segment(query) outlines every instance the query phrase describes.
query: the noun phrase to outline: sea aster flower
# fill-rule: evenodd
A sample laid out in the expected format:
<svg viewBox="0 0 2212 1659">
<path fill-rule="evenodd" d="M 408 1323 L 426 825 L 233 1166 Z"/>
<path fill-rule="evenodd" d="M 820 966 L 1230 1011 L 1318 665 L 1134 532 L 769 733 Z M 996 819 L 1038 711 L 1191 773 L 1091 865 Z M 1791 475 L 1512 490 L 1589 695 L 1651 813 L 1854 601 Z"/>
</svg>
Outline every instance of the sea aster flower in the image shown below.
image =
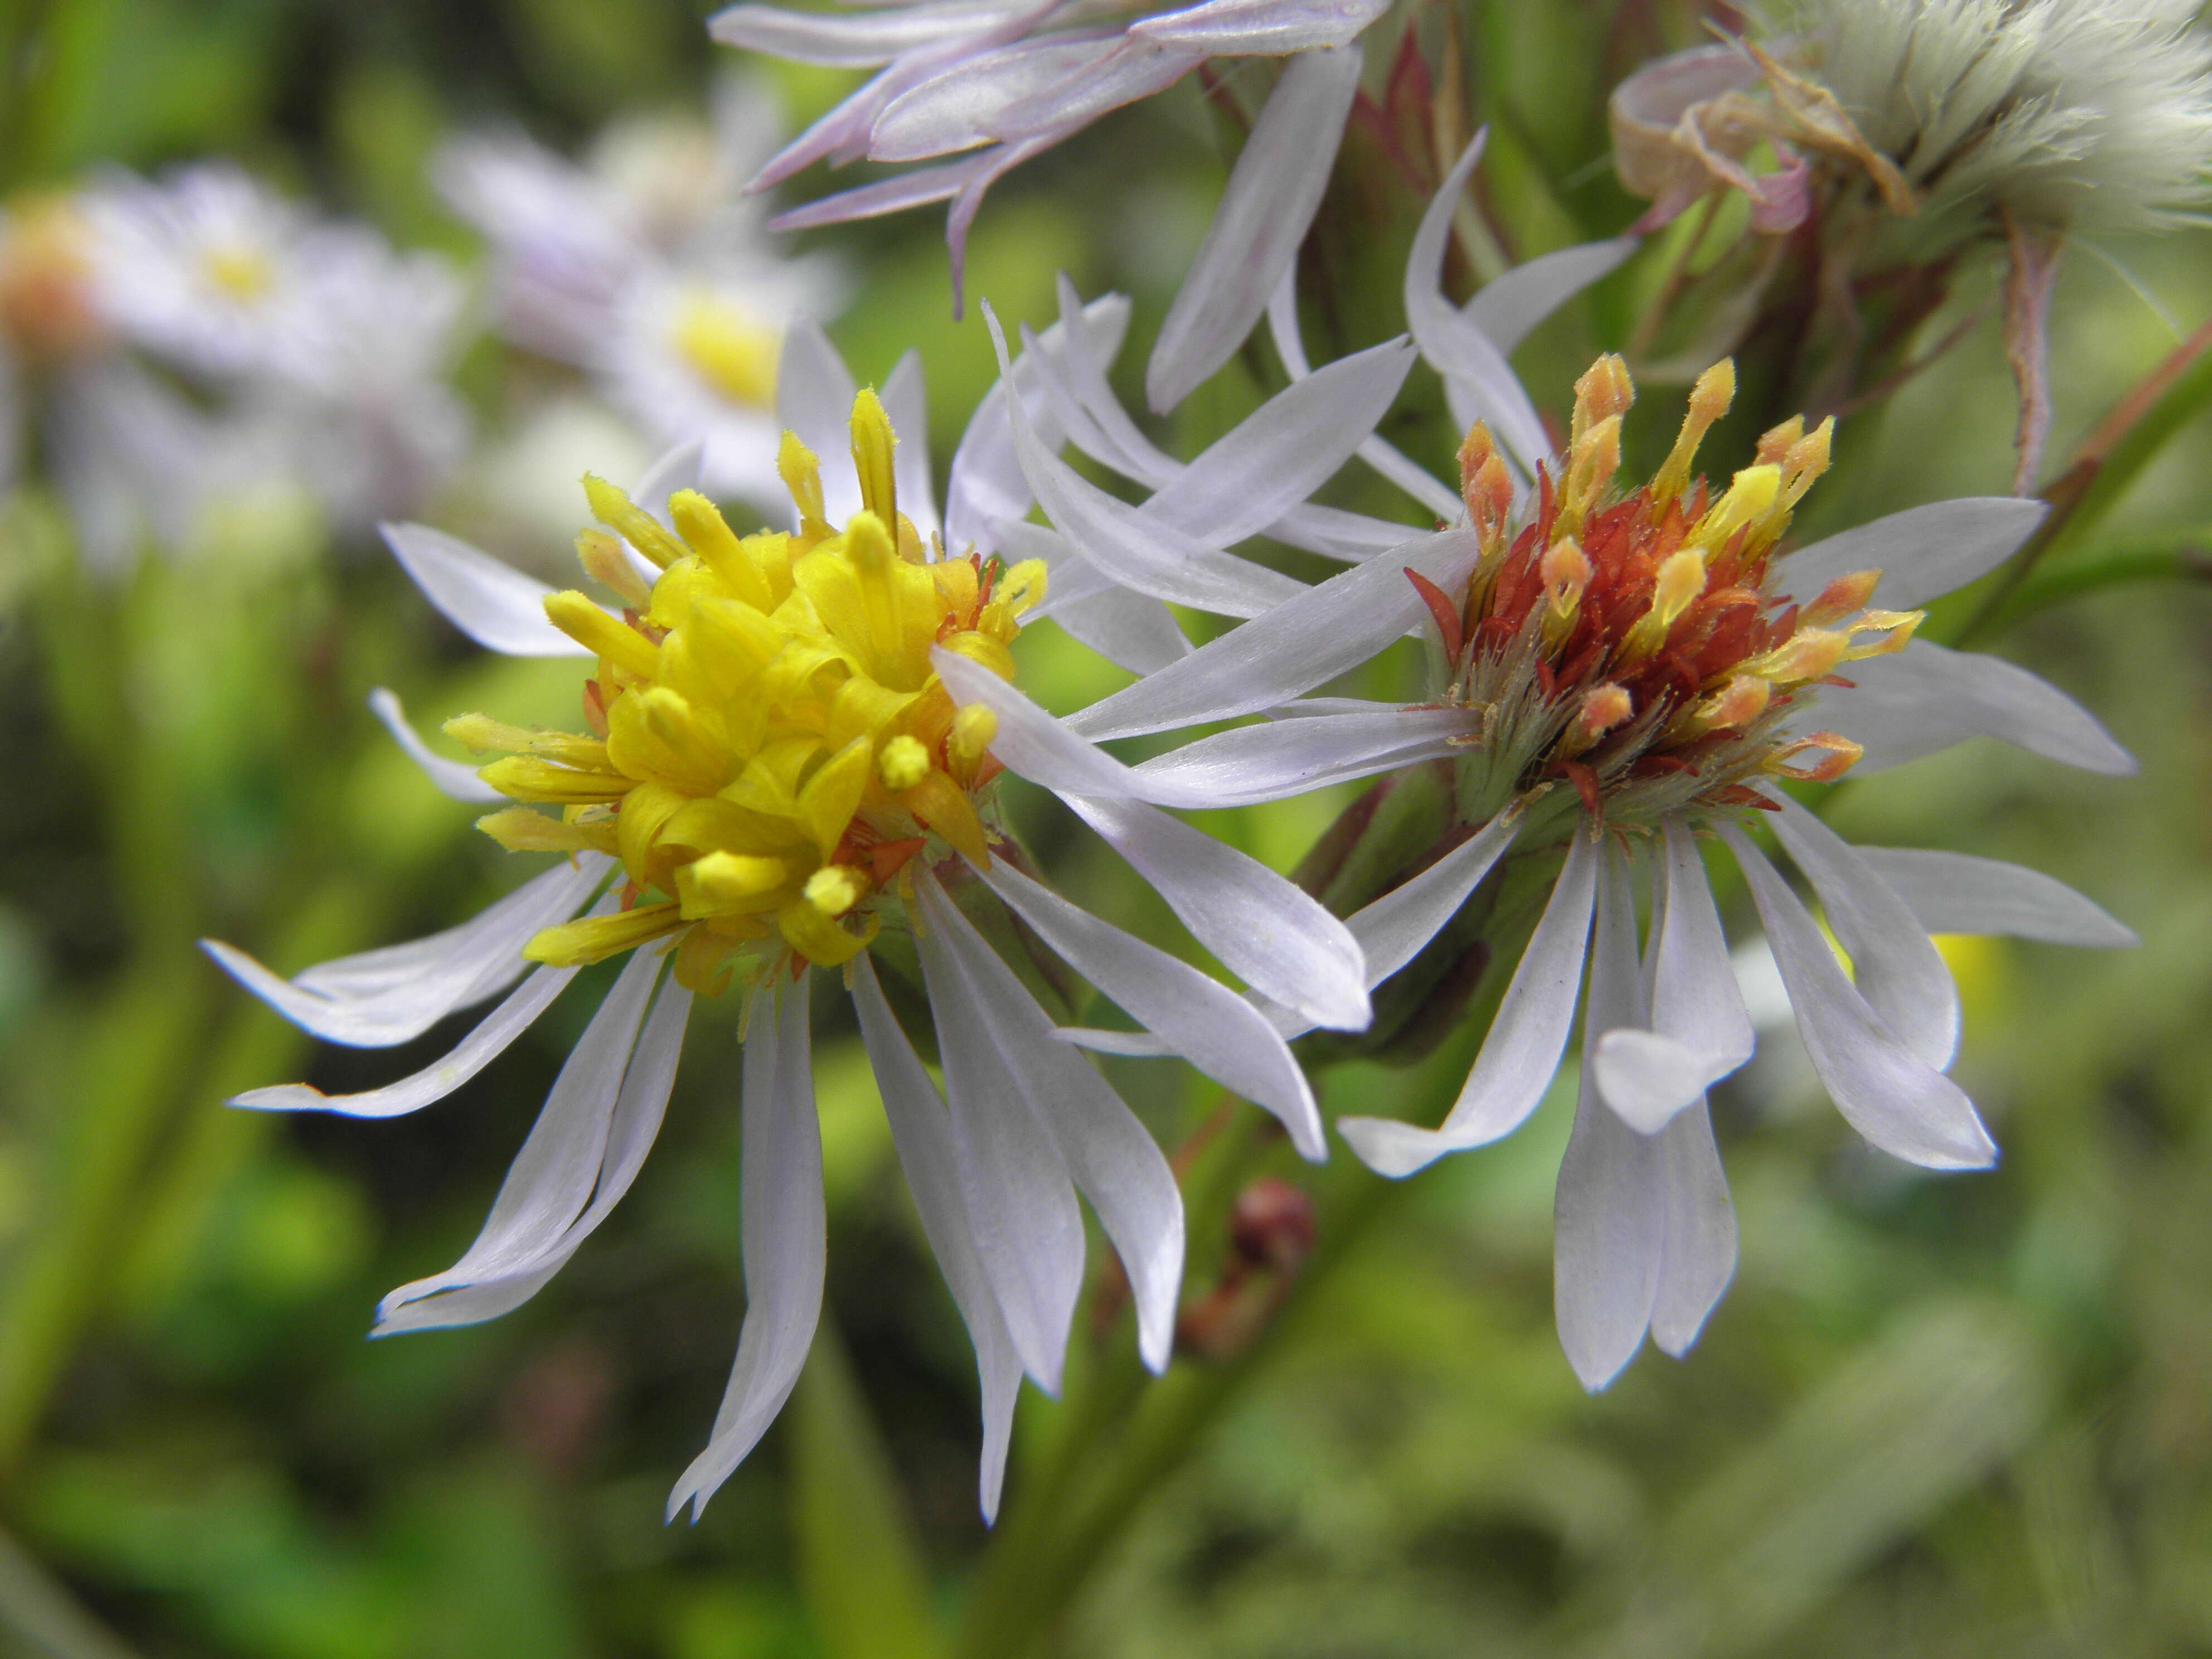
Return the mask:
<svg viewBox="0 0 2212 1659">
<path fill-rule="evenodd" d="M 1991 569 L 2035 526 L 2042 505 L 2000 497 L 1915 507 L 1793 552 L 1783 550 L 1795 507 L 1826 468 L 1831 423 L 1778 427 L 1724 489 L 1693 475 L 1698 442 L 1733 396 L 1728 364 L 1700 379 L 1675 447 L 1652 478 L 1630 488 L 1616 477 L 1632 386 L 1620 358 L 1604 357 L 1578 382 L 1566 451 L 1557 456 L 1485 321 L 1502 326 L 1516 306 L 1452 307 L 1438 289 L 1452 205 L 1475 158 L 1472 149 L 1434 202 L 1415 240 L 1406 295 L 1417 342 L 1474 422 L 1461 453 L 1459 524 L 1294 595 L 1066 722 L 1093 741 L 1263 711 L 1277 718 L 1200 740 L 1134 769 L 1160 793 L 1204 783 L 1228 799 L 1382 769 L 1390 756 L 1449 760 L 1448 831 L 1348 919 L 1379 994 L 1422 955 L 1493 871 L 1537 882 L 1541 911 L 1461 1095 L 1438 1128 L 1359 1115 L 1337 1127 L 1369 1165 L 1395 1177 L 1511 1132 L 1543 1097 L 1572 1029 L 1595 913 L 1581 1103 L 1559 1184 L 1558 1309 L 1563 1346 L 1587 1385 L 1608 1382 L 1650 1332 L 1669 1352 L 1686 1350 L 1733 1270 L 1735 1231 L 1704 1104 L 1705 1091 L 1749 1058 L 1753 1042 L 1695 837 L 1716 836 L 1743 869 L 1819 1076 L 1851 1125 L 1876 1146 L 1930 1169 L 1979 1168 L 1996 1154 L 1971 1101 L 1945 1074 L 1958 1039 L 1958 999 L 1930 932 L 2006 932 L 2081 945 L 2124 945 L 2132 935 L 2086 900 L 2034 872 L 1959 854 L 1851 848 L 1778 786 L 1896 763 L 1982 734 L 2075 765 L 2118 774 L 2133 763 L 2087 712 L 2024 669 L 1913 639 L 1923 604 Z M 1419 628 L 1428 639 L 1434 696 L 1413 708 L 1299 697 Z M 1839 968 L 1811 914 L 1744 831 L 1762 817 L 1818 894 L 1852 970 Z M 1628 848 L 1645 850 L 1653 917 L 1639 959 Z M 1072 519 L 1055 522 L 1086 556 L 1098 541 Z"/>
<path fill-rule="evenodd" d="M 1129 1275 L 1146 1363 L 1166 1364 L 1181 1275 L 1183 1222 L 1173 1176 L 1150 1136 L 956 902 L 981 885 L 1170 1051 L 1275 1113 L 1308 1157 L 1323 1150 L 1312 1094 L 1281 1039 L 1255 1008 L 1195 969 L 1061 899 L 1026 874 L 995 823 L 999 720 L 971 690 L 1012 678 L 1008 644 L 1045 585 L 1040 564 L 944 547 L 919 447 L 896 449 L 890 410 L 920 409 L 910 359 L 878 397 L 854 385 L 818 331 L 800 325 L 787 337 L 780 380 L 790 429 L 780 453 L 798 525 L 740 538 L 696 490 L 667 491 L 667 470 L 639 493 L 668 501 L 665 521 L 603 482 L 586 481 L 600 528 L 579 538 L 585 569 L 624 602 L 618 616 L 578 591 L 550 594 L 483 555 L 415 526 L 392 529 L 393 548 L 434 602 L 480 640 L 511 653 L 586 656 L 583 733 L 528 732 L 471 714 L 447 729 L 476 749 L 507 751 L 481 773 L 484 791 L 517 802 L 481 824 L 511 849 L 562 853 L 565 860 L 459 929 L 280 978 L 228 946 L 210 947 L 244 983 L 317 1036 L 372 1047 L 408 1040 L 449 1012 L 520 985 L 445 1060 L 380 1091 L 331 1101 L 303 1086 L 252 1092 L 240 1103 L 385 1116 L 449 1094 L 514 1038 L 586 963 L 629 958 L 562 1072 L 477 1243 L 452 1270 L 395 1291 L 379 1310 L 382 1332 L 474 1321 L 516 1305 L 559 1268 L 627 1188 L 658 1127 L 691 1001 L 739 986 L 745 999 L 742 1222 L 748 1305 L 731 1384 L 708 1446 L 677 1486 L 671 1509 L 704 1502 L 766 1430 L 796 1380 L 819 1311 L 824 1224 L 807 1045 L 810 981 L 817 969 L 844 975 L 918 1207 L 977 1347 L 985 1401 L 984 1509 L 994 1508 L 1018 1374 L 1054 1389 L 1084 1264 L 1078 1190 L 1089 1199 Z M 1201 941 L 1267 996 L 1326 1024 L 1356 1027 L 1368 1014 L 1358 955 L 1341 925 L 1285 879 L 1127 793 L 1116 763 L 1062 732 L 1053 758 L 1087 770 L 1038 775 L 1146 877 Z M 917 954 L 945 1080 L 941 1098 L 884 997 L 873 954 L 895 937 Z M 1019 482 L 988 428 L 1018 408 L 1018 395 L 996 398 L 961 450 L 975 476 L 954 485 L 1012 507 Z M 834 487 L 818 465 L 837 404 L 850 410 L 851 479 Z M 432 757 L 447 787 L 465 791 L 476 780 Z"/>
<path fill-rule="evenodd" d="M 1304 238 L 1325 186 L 1358 85 L 1362 57 L 1355 38 L 1386 9 L 1382 0 L 1209 0 L 1170 10 L 1045 0 L 929 0 L 844 15 L 793 12 L 758 3 L 733 6 L 711 19 L 709 31 L 721 42 L 799 61 L 881 71 L 770 161 L 751 184 L 763 189 L 826 157 L 836 167 L 861 159 L 902 163 L 965 155 L 842 192 L 785 215 L 775 223 L 791 228 L 850 221 L 949 199 L 948 232 L 957 305 L 967 232 L 988 187 L 1006 173 L 1118 107 L 1167 89 L 1211 57 L 1286 57 L 1290 60 L 1245 146 L 1189 279 L 1160 331 L 1146 381 L 1153 407 L 1164 410 L 1220 365 L 1246 335 Z"/>
<path fill-rule="evenodd" d="M 662 446 L 702 440 L 708 489 L 761 502 L 777 499 L 775 374 L 784 325 L 803 308 L 819 319 L 835 313 L 844 286 L 835 265 L 822 258 L 785 259 L 737 188 L 780 136 L 774 94 L 757 82 L 732 79 L 717 89 L 713 127 L 667 117 L 611 126 L 582 164 L 568 161 L 519 135 L 470 137 L 450 145 L 437 162 L 438 182 L 451 205 L 485 236 L 491 252 L 493 306 L 501 327 L 516 343 L 585 368 L 612 403 Z"/>
</svg>

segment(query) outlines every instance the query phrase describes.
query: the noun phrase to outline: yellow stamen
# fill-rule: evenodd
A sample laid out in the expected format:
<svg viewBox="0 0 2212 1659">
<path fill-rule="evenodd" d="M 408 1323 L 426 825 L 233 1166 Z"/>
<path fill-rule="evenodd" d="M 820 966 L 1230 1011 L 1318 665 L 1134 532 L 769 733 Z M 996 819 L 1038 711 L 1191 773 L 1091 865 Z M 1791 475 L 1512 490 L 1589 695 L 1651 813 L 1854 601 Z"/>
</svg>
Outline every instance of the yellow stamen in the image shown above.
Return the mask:
<svg viewBox="0 0 2212 1659">
<path fill-rule="evenodd" d="M 1864 753 L 1862 745 L 1835 732 L 1821 731 L 1781 746 L 1761 760 L 1761 769 L 1768 774 L 1797 781 L 1831 782 L 1841 777 Z M 1826 757 L 1810 767 L 1796 767 L 1790 764 L 1798 756 L 1816 753 Z"/>
<path fill-rule="evenodd" d="M 833 533 L 826 521 L 824 499 L 817 456 L 791 431 L 786 430 L 781 441 L 776 469 L 800 514 L 802 537 L 811 541 Z"/>
<path fill-rule="evenodd" d="M 638 552 L 655 565 L 665 570 L 684 556 L 690 550 L 647 510 L 631 501 L 626 493 L 594 475 L 586 475 L 582 483 L 592 515 L 628 540 Z"/>
<path fill-rule="evenodd" d="M 683 924 L 675 901 L 638 907 L 611 916 L 584 918 L 540 931 L 522 948 L 525 958 L 557 967 L 579 967 L 601 961 L 674 931 Z"/>
<path fill-rule="evenodd" d="M 853 459 L 860 483 L 863 506 L 886 526 L 896 526 L 897 520 L 893 454 L 896 441 L 887 416 L 873 389 L 864 389 L 855 399 L 850 422 Z"/>
<path fill-rule="evenodd" d="M 1864 607 L 1883 573 L 1878 568 L 1849 574 L 1834 579 L 1824 587 L 1820 595 L 1800 612 L 1800 621 L 1814 626 L 1830 626 Z"/>
<path fill-rule="evenodd" d="M 877 758 L 878 772 L 885 789 L 894 794 L 902 793 L 919 785 L 929 772 L 931 764 L 927 750 L 917 738 L 902 733 L 890 738 Z"/>
<path fill-rule="evenodd" d="M 849 866 L 832 865 L 817 869 L 806 881 L 802 890 L 804 898 L 824 916 L 835 918 L 844 915 L 860 901 L 870 888 L 866 874 Z"/>
<path fill-rule="evenodd" d="M 652 590 L 630 562 L 618 538 L 602 531 L 587 529 L 579 533 L 575 544 L 580 561 L 586 574 L 617 593 L 632 610 L 643 613 L 652 604 Z"/>
<path fill-rule="evenodd" d="M 1653 597 L 1645 615 L 1631 628 L 1624 641 L 1620 658 L 1627 664 L 1640 661 L 1659 651 L 1674 623 L 1704 592 L 1707 573 L 1704 556 L 1694 545 L 1679 550 L 1662 562 L 1655 582 Z"/>
<path fill-rule="evenodd" d="M 1650 490 L 1654 510 L 1662 509 L 1686 490 L 1704 434 L 1729 410 L 1736 388 L 1733 360 L 1723 359 L 1701 374 L 1693 387 L 1680 432 L 1671 452 L 1652 478 Z"/>
</svg>

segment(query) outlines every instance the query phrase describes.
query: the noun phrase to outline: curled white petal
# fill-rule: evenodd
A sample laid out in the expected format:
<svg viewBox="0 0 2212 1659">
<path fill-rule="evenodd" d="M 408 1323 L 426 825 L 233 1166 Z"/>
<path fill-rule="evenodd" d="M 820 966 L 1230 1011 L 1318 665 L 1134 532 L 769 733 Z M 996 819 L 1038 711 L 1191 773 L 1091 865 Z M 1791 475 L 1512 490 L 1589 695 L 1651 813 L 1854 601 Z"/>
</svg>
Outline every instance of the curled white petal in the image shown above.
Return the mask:
<svg viewBox="0 0 2212 1659">
<path fill-rule="evenodd" d="M 2141 943 L 2135 933 L 2080 893 L 2039 871 L 1998 860 L 1940 850 L 1858 847 L 1859 857 L 1908 904 L 1920 926 L 1929 933 L 1999 934 L 2087 948 L 2121 948 Z"/>
<path fill-rule="evenodd" d="M 466 635 L 490 649 L 514 656 L 586 656 L 590 653 L 548 621 L 543 603 L 552 589 L 457 538 L 421 525 L 403 522 L 380 526 L 388 547 L 433 605 Z"/>
<path fill-rule="evenodd" d="M 435 755 L 407 720 L 403 706 L 396 693 L 380 686 L 370 692 L 368 708 L 401 748 L 440 791 L 454 799 L 471 803 L 491 803 L 507 799 L 480 778 L 477 767 Z"/>
</svg>

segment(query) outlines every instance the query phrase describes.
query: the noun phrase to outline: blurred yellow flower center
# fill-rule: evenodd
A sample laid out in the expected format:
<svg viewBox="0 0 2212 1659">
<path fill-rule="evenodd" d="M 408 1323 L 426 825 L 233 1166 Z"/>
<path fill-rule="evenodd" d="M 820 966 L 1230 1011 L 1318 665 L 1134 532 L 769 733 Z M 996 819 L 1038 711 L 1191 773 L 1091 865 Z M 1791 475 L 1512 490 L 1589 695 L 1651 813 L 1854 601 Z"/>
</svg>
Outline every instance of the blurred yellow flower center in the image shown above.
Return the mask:
<svg viewBox="0 0 2212 1659">
<path fill-rule="evenodd" d="M 678 301 L 671 329 L 671 341 L 679 358 L 716 392 L 733 403 L 767 409 L 774 404 L 777 363 L 781 343 L 780 332 L 743 307 L 710 290 L 691 290 Z"/>
<path fill-rule="evenodd" d="M 596 961 L 651 939 L 678 936 L 678 977 L 696 990 L 726 985 L 732 953 L 753 942 L 780 943 L 817 966 L 842 964 L 875 937 L 877 901 L 896 890 L 906 862 L 938 839 L 980 864 L 990 856 L 976 795 L 999 770 L 988 749 L 996 727 L 987 708 L 957 708 L 933 669 L 930 651 L 940 644 L 1012 679 L 1008 643 L 1045 586 L 1042 565 L 943 556 L 896 508 L 891 461 L 895 436 L 872 390 L 854 402 L 851 440 L 864 505 L 841 529 L 826 523 L 817 459 L 787 432 L 778 462 L 801 520 L 796 533 L 764 531 L 739 538 L 706 498 L 687 489 L 669 501 L 670 529 L 604 480 L 585 480 L 593 514 L 659 570 L 649 585 L 617 536 L 589 529 L 578 538 L 584 568 L 629 605 L 618 617 L 579 591 L 548 596 L 550 619 L 599 659 L 583 699 L 588 735 L 526 731 L 471 714 L 446 728 L 471 748 L 509 751 L 482 775 L 515 800 L 561 806 L 560 818 L 517 807 L 487 816 L 480 827 L 517 850 L 601 850 L 621 857 L 629 878 L 622 913 L 547 929 L 527 947 L 533 959 L 566 965 Z"/>
<path fill-rule="evenodd" d="M 227 296 L 244 302 L 261 297 L 275 283 L 274 264 L 264 250 L 247 245 L 211 246 L 201 254 L 201 268 L 209 283 Z"/>
</svg>

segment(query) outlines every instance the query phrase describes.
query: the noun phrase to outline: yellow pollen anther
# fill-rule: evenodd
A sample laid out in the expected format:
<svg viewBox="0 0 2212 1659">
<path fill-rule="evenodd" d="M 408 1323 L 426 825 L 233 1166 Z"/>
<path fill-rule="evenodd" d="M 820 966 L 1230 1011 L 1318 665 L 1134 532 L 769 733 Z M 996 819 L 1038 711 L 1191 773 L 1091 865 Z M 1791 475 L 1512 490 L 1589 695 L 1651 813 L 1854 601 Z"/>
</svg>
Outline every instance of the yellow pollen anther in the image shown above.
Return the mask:
<svg viewBox="0 0 2212 1659">
<path fill-rule="evenodd" d="M 1704 592 L 1707 569 L 1703 552 L 1691 545 L 1669 556 L 1659 568 L 1649 610 L 1629 630 L 1621 650 L 1622 661 L 1632 663 L 1648 658 L 1662 646 L 1673 624 Z"/>
<path fill-rule="evenodd" d="M 1462 496 L 1468 512 L 1470 522 L 1477 532 L 1482 556 L 1486 561 L 1504 551 L 1506 528 L 1512 505 L 1511 478 L 1485 423 L 1477 421 L 1470 428 L 1458 453 L 1462 479 Z"/>
<path fill-rule="evenodd" d="M 580 561 L 586 574 L 619 595 L 630 608 L 642 613 L 651 605 L 651 589 L 624 552 L 620 539 L 605 532 L 589 529 L 579 532 L 575 544 Z"/>
<path fill-rule="evenodd" d="M 826 537 L 832 532 L 826 520 L 824 501 L 817 459 L 793 431 L 787 430 L 781 440 L 776 469 L 800 514 L 802 535 L 811 539 Z"/>
<path fill-rule="evenodd" d="M 1905 612 L 1872 611 L 1848 624 L 1844 631 L 1853 641 L 1843 654 L 1844 660 L 1861 660 L 1901 651 L 1912 637 L 1927 614 L 1921 611 Z M 1863 644 L 1857 642 L 1856 635 L 1874 633 L 1880 637 Z"/>
<path fill-rule="evenodd" d="M 998 732 L 998 719 L 994 711 L 984 704 L 969 704 L 961 707 L 954 715 L 949 744 L 952 755 L 964 765 L 972 767 L 988 750 Z"/>
<path fill-rule="evenodd" d="M 670 341 L 678 356 L 714 391 L 728 400 L 750 408 L 773 408 L 781 339 L 779 331 L 735 303 L 709 290 L 695 289 L 678 301 L 670 328 Z"/>
<path fill-rule="evenodd" d="M 1772 690 L 1768 681 L 1752 675 L 1739 674 L 1720 690 L 1693 707 L 1689 721 L 1692 733 L 1741 729 L 1759 718 L 1765 711 Z"/>
<path fill-rule="evenodd" d="M 682 542 L 642 507 L 633 502 L 626 493 L 596 476 L 586 474 L 582 482 L 587 501 L 593 516 L 624 538 L 648 561 L 665 570 L 690 551 Z"/>
<path fill-rule="evenodd" d="M 1575 400 L 1571 421 L 1570 448 L 1574 450 L 1599 422 L 1624 415 L 1634 402 L 1635 388 L 1623 357 L 1610 353 L 1601 356 L 1575 383 Z"/>
<path fill-rule="evenodd" d="M 1882 574 L 1879 568 L 1852 573 L 1836 578 L 1827 584 L 1813 603 L 1800 612 L 1800 621 L 1809 625 L 1828 626 L 1864 608 Z"/>
<path fill-rule="evenodd" d="M 855 398 L 850 418 L 852 454 L 860 483 L 864 508 L 876 515 L 887 528 L 897 525 L 894 458 L 896 440 L 885 411 L 874 390 L 864 388 Z"/>
<path fill-rule="evenodd" d="M 1559 740 L 1559 751 L 1567 759 L 1586 751 L 1603 736 L 1628 720 L 1633 712 L 1633 699 L 1625 687 L 1612 684 L 1602 684 L 1587 692 L 1577 712 Z"/>
<path fill-rule="evenodd" d="M 1781 471 L 1778 465 L 1763 464 L 1737 471 L 1729 489 L 1692 530 L 1689 540 L 1706 550 L 1720 550 L 1739 530 L 1763 524 L 1775 507 L 1780 493 Z"/>
<path fill-rule="evenodd" d="M 767 583 L 747 555 L 744 546 L 712 501 L 696 490 L 686 489 L 676 493 L 668 501 L 671 519 L 685 544 L 694 550 L 717 578 L 754 609 L 763 611 L 774 609 L 774 598 Z"/>
<path fill-rule="evenodd" d="M 885 789 L 895 794 L 902 793 L 921 784 L 932 768 L 927 748 L 914 736 L 901 734 L 885 743 L 877 758 L 877 769 Z"/>
<path fill-rule="evenodd" d="M 1781 465 L 1791 448 L 1803 439 L 1804 420 L 1802 415 L 1793 416 L 1762 434 L 1755 447 L 1754 459 L 1757 465 Z"/>
<path fill-rule="evenodd" d="M 1592 424 L 1571 446 L 1554 530 L 1579 531 L 1587 516 L 1598 504 L 1620 465 L 1621 416 L 1609 415 Z"/>
<path fill-rule="evenodd" d="M 862 872 L 849 866 L 831 865 L 822 867 L 807 878 L 802 895 L 811 907 L 825 917 L 841 917 L 858 903 L 868 890 L 868 881 Z"/>
<path fill-rule="evenodd" d="M 548 595 L 543 602 L 548 618 L 555 626 L 594 654 L 641 678 L 650 679 L 658 672 L 659 649 L 639 632 L 610 615 L 581 592 L 570 590 Z"/>
<path fill-rule="evenodd" d="M 1779 747 L 1761 760 L 1761 769 L 1771 775 L 1798 781 L 1830 782 L 1840 778 L 1864 753 L 1862 745 L 1837 733 L 1822 730 Z M 1809 767 L 1794 766 L 1790 763 L 1808 753 L 1826 757 Z"/>
<path fill-rule="evenodd" d="M 1680 433 L 1669 454 L 1654 476 L 1650 488 L 1654 511 L 1662 510 L 1686 489 L 1698 448 L 1706 432 L 1729 410 L 1736 390 L 1733 360 L 1723 359 L 1701 374 L 1693 386 Z"/>
<path fill-rule="evenodd" d="M 1778 648 L 1742 664 L 1741 670 L 1784 687 L 1804 684 L 1824 678 L 1843 660 L 1850 639 L 1846 632 L 1815 628 L 1802 628 Z"/>
<path fill-rule="evenodd" d="M 788 872 L 783 861 L 772 856 L 750 855 L 717 849 L 677 868 L 675 878 L 683 915 L 687 919 L 754 913 L 761 908 L 757 901 L 775 893 L 785 882 Z"/>
</svg>

